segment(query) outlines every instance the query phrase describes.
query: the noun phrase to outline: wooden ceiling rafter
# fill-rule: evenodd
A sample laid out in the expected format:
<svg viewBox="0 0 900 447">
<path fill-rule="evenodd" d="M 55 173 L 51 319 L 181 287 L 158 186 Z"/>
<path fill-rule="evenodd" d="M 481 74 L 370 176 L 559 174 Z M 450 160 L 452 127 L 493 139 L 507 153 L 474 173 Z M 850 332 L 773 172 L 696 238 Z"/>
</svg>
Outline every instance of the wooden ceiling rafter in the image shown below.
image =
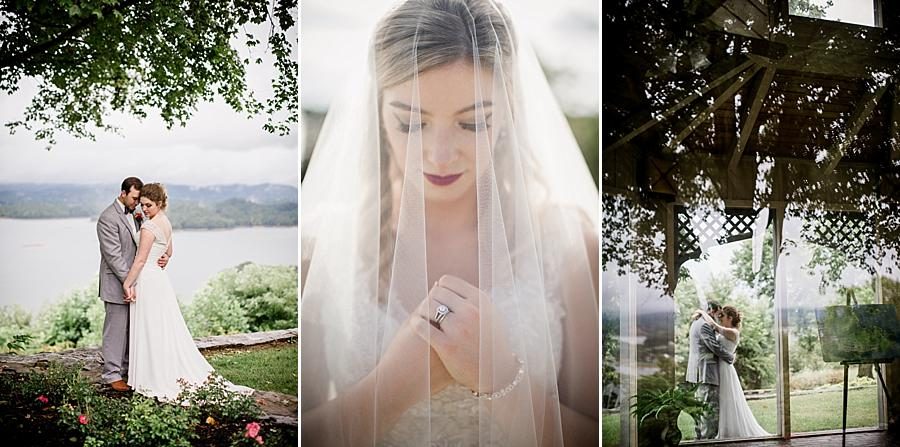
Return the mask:
<svg viewBox="0 0 900 447">
<path fill-rule="evenodd" d="M 740 130 L 740 135 L 737 143 L 732 153 L 728 169 L 733 172 L 737 167 L 740 159 L 745 149 L 751 135 L 756 126 L 757 118 L 767 96 L 773 81 L 776 69 L 772 63 L 765 67 L 765 71 L 755 87 L 751 104 L 748 113 Z"/>
<path fill-rule="evenodd" d="M 822 177 L 829 175 L 835 168 L 843 157 L 847 149 L 854 140 L 865 122 L 872 113 L 878 103 L 888 88 L 889 83 L 885 82 L 873 91 L 867 93 L 849 118 L 846 132 L 842 138 L 834 143 L 826 156 L 828 160 L 821 174 Z"/>
<path fill-rule="evenodd" d="M 624 145 L 637 136 L 653 127 L 657 124 L 669 118 L 686 106 L 715 88 L 743 72 L 755 64 L 753 61 L 747 60 L 712 81 L 698 91 L 688 96 L 680 101 L 676 104 L 642 124 L 612 144 L 603 149 L 604 155 Z M 724 62 L 723 60 L 722 64 L 731 64 L 732 62 Z M 715 69 L 710 70 L 715 72 Z"/>
<path fill-rule="evenodd" d="M 753 62 L 751 67 L 739 75 L 737 79 L 707 107 L 695 116 L 693 120 L 674 138 L 667 144 L 667 151 L 673 151 L 683 141 L 701 125 L 707 121 L 720 106 L 730 99 L 751 79 L 757 74 L 763 67 Z"/>
</svg>

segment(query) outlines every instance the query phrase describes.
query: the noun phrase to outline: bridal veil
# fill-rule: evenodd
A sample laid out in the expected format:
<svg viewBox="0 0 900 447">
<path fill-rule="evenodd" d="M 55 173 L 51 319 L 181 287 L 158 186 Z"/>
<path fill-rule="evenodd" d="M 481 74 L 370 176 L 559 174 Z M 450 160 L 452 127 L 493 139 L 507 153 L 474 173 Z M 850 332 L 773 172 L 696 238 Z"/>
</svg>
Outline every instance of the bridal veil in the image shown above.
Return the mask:
<svg viewBox="0 0 900 447">
<path fill-rule="evenodd" d="M 500 3 L 490 0 L 406 0 L 389 9 L 368 42 L 367 60 L 360 62 L 349 87 L 332 102 L 312 154 L 301 189 L 302 287 L 301 310 L 301 403 L 306 429 L 327 433 L 327 445 L 563 445 L 565 412 L 598 417 L 598 328 L 597 253 L 598 192 L 565 117 L 530 46 L 515 31 L 511 17 Z M 475 284 L 485 297 L 478 305 L 491 307 L 492 323 L 483 320 L 475 339 L 482 369 L 479 374 L 498 389 L 509 383 L 514 389 L 495 399 L 479 398 L 454 386 L 432 395 L 427 374 L 437 361 L 427 342 L 405 350 L 404 386 L 401 390 L 384 385 L 396 376 L 375 375 L 371 389 L 351 402 L 342 399 L 353 386 L 374 372 L 400 329 L 442 274 L 460 275 L 455 267 L 434 268 L 441 256 L 433 246 L 449 244 L 429 234 L 428 208 L 442 206 L 442 195 L 469 180 L 473 220 L 470 234 L 448 242 L 473 249 L 471 264 L 456 266 L 474 271 Z M 457 84 L 435 87 L 428 75 L 451 64 L 467 78 L 463 84 L 471 98 L 451 126 L 438 127 L 435 109 L 459 99 Z M 455 145 L 473 160 L 471 171 L 437 172 L 426 155 Z M 388 420 L 384 408 L 400 395 L 415 402 L 399 419 Z M 514 379 L 506 372 L 484 370 L 512 353 L 521 366 Z M 330 405 L 335 408 L 310 419 L 306 415 Z"/>
</svg>

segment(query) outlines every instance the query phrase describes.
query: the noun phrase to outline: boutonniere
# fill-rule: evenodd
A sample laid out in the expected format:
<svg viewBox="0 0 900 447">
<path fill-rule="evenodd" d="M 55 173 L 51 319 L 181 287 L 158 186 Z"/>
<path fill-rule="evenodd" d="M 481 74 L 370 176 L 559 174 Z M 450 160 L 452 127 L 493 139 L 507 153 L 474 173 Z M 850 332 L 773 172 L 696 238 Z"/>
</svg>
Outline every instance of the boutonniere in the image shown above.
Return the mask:
<svg viewBox="0 0 900 447">
<path fill-rule="evenodd" d="M 135 212 L 134 217 L 134 219 L 137 221 L 135 222 L 141 223 L 143 219 L 143 216 L 141 212 Z"/>
</svg>

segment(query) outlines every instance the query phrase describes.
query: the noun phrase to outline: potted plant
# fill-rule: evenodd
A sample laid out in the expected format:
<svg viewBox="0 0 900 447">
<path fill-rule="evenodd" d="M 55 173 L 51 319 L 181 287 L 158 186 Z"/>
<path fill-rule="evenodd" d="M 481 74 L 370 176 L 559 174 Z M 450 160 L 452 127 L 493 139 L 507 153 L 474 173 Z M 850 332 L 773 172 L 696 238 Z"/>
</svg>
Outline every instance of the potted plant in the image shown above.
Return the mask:
<svg viewBox="0 0 900 447">
<path fill-rule="evenodd" d="M 678 426 L 678 418 L 681 412 L 685 412 L 696 420 L 710 409 L 708 404 L 699 400 L 695 395 L 697 386 L 679 385 L 660 388 L 643 389 L 638 392 L 631 407 L 632 414 L 638 419 L 639 446 L 678 446 L 682 438 L 682 434 Z"/>
</svg>

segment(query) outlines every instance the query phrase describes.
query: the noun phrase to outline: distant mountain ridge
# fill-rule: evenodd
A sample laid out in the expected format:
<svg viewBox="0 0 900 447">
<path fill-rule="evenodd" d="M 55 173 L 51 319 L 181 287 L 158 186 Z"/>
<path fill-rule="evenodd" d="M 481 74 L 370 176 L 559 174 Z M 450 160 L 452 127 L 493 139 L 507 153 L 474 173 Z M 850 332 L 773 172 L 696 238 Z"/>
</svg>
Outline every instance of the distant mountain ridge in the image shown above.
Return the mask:
<svg viewBox="0 0 900 447">
<path fill-rule="evenodd" d="M 297 203 L 298 189 L 294 186 L 274 184 L 245 185 L 239 184 L 225 185 L 197 186 L 172 184 L 166 186 L 169 198 L 170 216 L 175 228 L 227 228 L 239 226 L 297 226 Z M 0 183 L 0 217 L 17 218 L 50 218 L 95 217 L 118 196 L 118 185 L 98 185 L 27 183 Z"/>
</svg>

